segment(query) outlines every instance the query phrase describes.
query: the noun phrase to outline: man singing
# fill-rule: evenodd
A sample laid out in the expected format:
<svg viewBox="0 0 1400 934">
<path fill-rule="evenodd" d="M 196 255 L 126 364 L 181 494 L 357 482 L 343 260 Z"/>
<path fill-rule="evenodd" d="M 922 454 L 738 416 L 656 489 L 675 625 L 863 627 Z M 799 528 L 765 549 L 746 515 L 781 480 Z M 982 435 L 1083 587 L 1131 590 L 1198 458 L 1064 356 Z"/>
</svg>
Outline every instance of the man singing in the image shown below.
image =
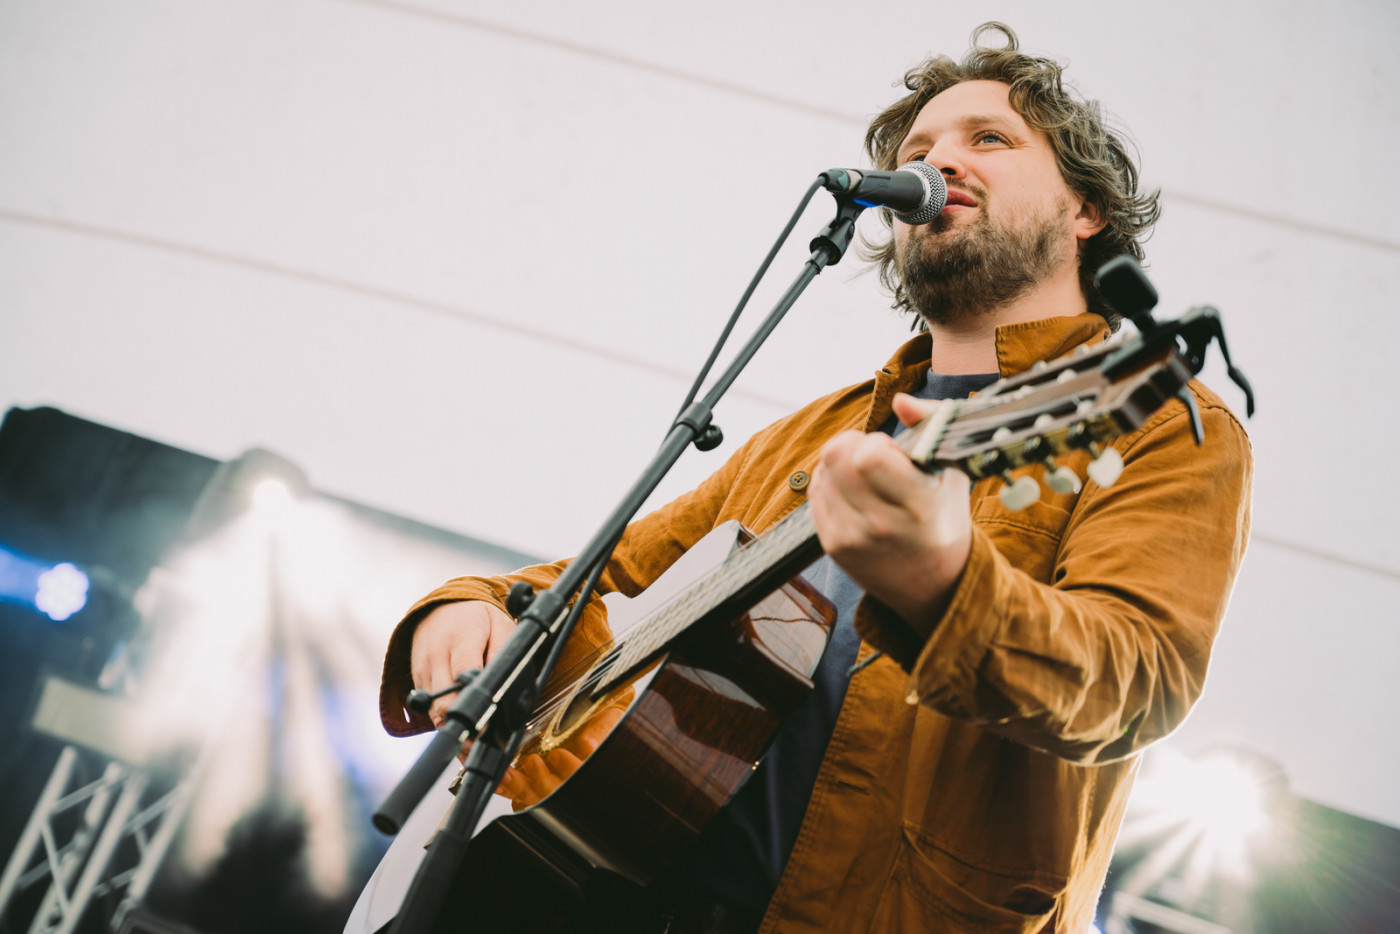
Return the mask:
<svg viewBox="0 0 1400 934">
<path fill-rule="evenodd" d="M 978 29 L 963 61 L 934 57 L 905 76 L 907 94 L 872 121 L 865 143 L 879 170 L 921 159 L 942 173 L 949 189 L 948 206 L 933 223 L 912 228 L 892 219 L 889 240 L 874 250 L 882 281 L 923 327 L 869 382 L 837 391 L 756 434 L 700 487 L 629 526 L 599 586 L 635 596 L 712 527 L 734 518 L 759 535 L 807 501 L 826 555 L 804 575 L 832 598 L 840 615 L 813 694 L 787 722 L 753 778 L 657 885 L 659 912 L 673 932 L 1086 932 L 1143 749 L 1178 727 L 1202 691 L 1209 654 L 1247 538 L 1251 457 L 1245 433 L 1215 394 L 1191 384 L 1207 440 L 1195 445 L 1186 408 L 1174 400 L 1113 445 L 1125 464 L 1117 483 L 1043 495 L 1026 510 L 1012 512 L 999 499 L 997 478 L 973 484 L 958 470 L 925 475 L 897 448 L 890 433 L 921 418 L 940 399 L 962 397 L 1077 347 L 1102 343 L 1117 323 L 1091 278 L 1103 261 L 1118 255 L 1142 256 L 1139 240 L 1157 219 L 1156 196 L 1137 193 L 1137 168 L 1096 107 L 1062 86 L 1060 65 L 1020 52 L 1012 30 L 992 22 Z M 394 633 L 386 661 L 380 712 L 391 734 L 422 732 L 430 722 L 403 709 L 409 688 L 443 689 L 459 671 L 480 667 L 513 628 L 503 597 L 515 580 L 547 587 L 560 567 L 547 564 L 498 579 L 455 579 L 417 603 Z M 573 751 L 561 750 L 511 768 L 499 790 L 523 805 L 537 800 L 578 764 Z M 602 610 L 589 608 L 563 664 L 610 638 Z M 1082 478 L 1091 455 L 1079 452 L 1062 460 Z M 1000 47 L 979 43 L 987 32 L 1002 34 Z M 1041 480 L 1046 466 L 1019 471 Z"/>
</svg>

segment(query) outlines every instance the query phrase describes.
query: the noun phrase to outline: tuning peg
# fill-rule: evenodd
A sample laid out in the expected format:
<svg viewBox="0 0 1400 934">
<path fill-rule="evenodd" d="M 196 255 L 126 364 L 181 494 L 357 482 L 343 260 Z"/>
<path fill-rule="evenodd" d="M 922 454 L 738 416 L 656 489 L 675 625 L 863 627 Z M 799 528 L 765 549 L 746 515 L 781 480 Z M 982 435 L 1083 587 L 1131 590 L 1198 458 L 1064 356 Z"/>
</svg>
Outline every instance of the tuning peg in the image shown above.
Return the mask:
<svg viewBox="0 0 1400 934">
<path fill-rule="evenodd" d="M 1080 479 L 1069 467 L 1055 465 L 1052 459 L 1047 458 L 1045 462 L 1047 469 L 1045 477 L 1047 485 L 1055 492 L 1061 494 L 1071 494 L 1078 493 L 1082 487 Z"/>
<path fill-rule="evenodd" d="M 1124 465 L 1121 456 L 1117 450 L 1111 447 L 1099 450 L 1096 444 L 1089 448 L 1096 456 L 1087 469 L 1088 477 L 1101 488 L 1107 488 L 1113 485 L 1121 474 Z"/>
<path fill-rule="evenodd" d="M 1022 511 L 1040 498 L 1039 484 L 1031 476 L 1023 476 L 1013 480 L 1009 472 L 1002 475 L 1004 484 L 999 493 L 1000 500 L 1005 507 L 1012 511 Z"/>
</svg>

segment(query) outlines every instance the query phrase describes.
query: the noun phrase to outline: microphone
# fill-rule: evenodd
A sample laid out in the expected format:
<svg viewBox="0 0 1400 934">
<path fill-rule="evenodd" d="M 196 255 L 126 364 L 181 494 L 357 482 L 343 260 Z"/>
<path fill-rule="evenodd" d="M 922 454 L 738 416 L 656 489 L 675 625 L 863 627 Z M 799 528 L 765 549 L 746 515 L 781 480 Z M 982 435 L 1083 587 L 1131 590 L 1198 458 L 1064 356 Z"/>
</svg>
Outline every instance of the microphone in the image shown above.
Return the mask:
<svg viewBox="0 0 1400 934">
<path fill-rule="evenodd" d="M 909 225 L 927 224 L 938 216 L 946 206 L 947 194 L 946 182 L 940 171 L 924 161 L 911 161 L 892 171 L 864 171 L 836 168 L 822 173 L 825 188 L 835 194 L 847 197 L 866 207 L 883 206 L 889 208 L 897 219 Z"/>
</svg>

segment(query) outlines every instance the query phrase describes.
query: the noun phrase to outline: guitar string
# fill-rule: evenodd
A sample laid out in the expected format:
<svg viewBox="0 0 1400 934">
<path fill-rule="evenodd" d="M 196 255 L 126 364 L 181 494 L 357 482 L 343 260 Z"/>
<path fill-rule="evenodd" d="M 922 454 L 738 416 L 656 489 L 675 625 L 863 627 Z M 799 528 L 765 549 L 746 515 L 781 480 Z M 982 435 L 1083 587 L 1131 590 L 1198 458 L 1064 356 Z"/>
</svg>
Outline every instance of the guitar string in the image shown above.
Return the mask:
<svg viewBox="0 0 1400 934">
<path fill-rule="evenodd" d="M 578 681 L 568 681 L 535 708 L 535 714 L 527 723 L 527 731 L 547 721 L 586 690 L 590 693 L 608 676 L 625 674 L 631 667 L 643 662 L 687 626 L 705 616 L 732 594 L 736 580 L 747 582 L 755 577 L 755 567 L 761 572 L 772 566 L 774 557 L 781 557 L 792 550 L 786 547 L 790 539 L 812 533 L 810 521 L 799 517 L 806 514 L 805 504 L 773 528 L 769 534 L 737 549 L 713 571 L 686 592 L 657 610 L 622 637 L 600 645 L 568 668 L 571 673 L 586 664 L 591 666 L 588 674 Z M 629 648 L 633 649 L 631 656 L 619 669 L 619 660 Z M 705 607 L 696 612 L 696 603 Z"/>
<path fill-rule="evenodd" d="M 673 626 L 677 611 L 689 608 L 696 601 L 683 596 L 659 609 L 623 638 L 605 644 L 607 649 L 619 652 L 636 643 L 638 637 L 650 637 L 641 639 L 642 644 L 653 643 L 648 649 L 636 653 L 632 661 L 638 661 L 674 635 L 665 631 Z M 779 541 L 786 543 L 784 533 L 803 523 L 800 515 L 804 510 L 800 509 L 788 517 L 796 524 L 791 526 L 786 519 L 762 539 L 757 540 L 750 546 L 736 551 L 734 558 L 723 563 L 718 570 L 691 588 L 691 592 L 702 592 L 728 582 L 723 578 L 732 578 L 737 571 L 744 571 L 755 563 L 754 556 L 767 557 L 758 550 L 760 541 L 770 546 Z M 985 432 L 987 426 L 974 417 L 991 409 L 1004 407 L 1007 399 L 1003 397 L 975 398 L 968 400 L 958 400 L 958 409 L 945 428 L 944 440 Z M 1019 414 L 1023 418 L 1032 418 L 1067 402 L 1063 399 L 1044 402 Z M 814 530 L 807 524 L 800 530 L 803 538 Z M 712 599 L 706 611 L 714 608 L 718 601 Z M 595 651 L 585 661 L 596 659 L 599 653 Z"/>
<path fill-rule="evenodd" d="M 557 689 L 539 703 L 527 724 L 527 731 L 532 732 L 546 722 L 586 689 L 590 693 L 616 668 L 619 676 L 648 658 L 683 629 L 677 622 L 698 620 L 729 598 L 736 578 L 745 581 L 753 579 L 755 569 L 768 570 L 777 558 L 789 554 L 792 537 L 806 539 L 816 532 L 804 503 L 765 535 L 738 549 L 716 569 L 679 597 L 660 608 L 621 638 L 609 640 L 586 654 L 567 669 L 565 674 L 570 675 L 588 665 L 589 671 L 582 679 L 566 678 Z M 1005 398 L 990 397 L 986 399 L 960 400 L 939 441 L 947 441 L 950 434 L 959 436 L 976 433 L 977 426 L 961 431 L 951 431 L 962 419 L 1005 404 Z M 704 607 L 695 613 L 695 603 Z"/>
<path fill-rule="evenodd" d="M 625 657 L 619 677 L 646 660 L 674 636 L 709 613 L 733 593 L 727 587 L 737 577 L 753 580 L 753 568 L 770 569 L 774 559 L 790 552 L 777 544 L 787 545 L 793 528 L 800 528 L 803 539 L 815 534 L 805 503 L 763 537 L 737 549 L 718 568 L 679 597 L 660 608 L 620 638 L 609 639 L 586 654 L 566 670 L 566 676 L 588 666 L 588 673 L 576 682 L 566 678 L 558 689 L 536 707 L 535 715 L 527 722 L 527 736 L 536 736 L 561 708 L 586 690 L 591 694 Z M 930 460 L 945 448 L 955 449 L 962 442 L 988 430 L 990 420 L 983 416 L 1053 385 L 1044 382 L 1021 387 L 1012 394 L 982 396 L 957 401 L 934 447 Z M 1067 404 L 1077 406 L 1085 396 L 1097 400 L 1102 388 L 1092 385 L 1068 397 L 1038 401 L 1017 415 L 1023 419 L 1033 419 Z M 1095 362 L 1107 350 L 1075 361 L 1081 366 Z M 699 613 L 691 612 L 696 602 L 709 603 Z M 709 601 L 698 600 L 695 594 L 711 593 Z M 1059 378 L 1074 371 L 1067 368 L 1056 374 Z"/>
<path fill-rule="evenodd" d="M 662 606 L 621 637 L 610 639 L 588 652 L 562 673 L 565 677 L 559 687 L 537 704 L 525 730 L 528 736 L 536 735 L 558 712 L 586 690 L 590 695 L 618 665 L 620 658 L 629 658 L 617 674 L 624 675 L 630 667 L 643 662 L 690 624 L 705 616 L 732 594 L 728 586 L 737 578 L 752 580 L 754 567 L 765 570 L 772 565 L 772 558 L 788 554 L 787 549 L 775 547 L 779 542 L 786 545 L 793 529 L 801 526 L 803 539 L 814 532 L 804 503 L 765 536 L 737 549 L 718 568 L 673 601 Z M 1020 397 L 993 395 L 960 400 L 938 440 L 935 451 L 956 446 L 959 441 L 987 431 L 989 419 L 981 417 Z M 1058 407 L 1077 402 L 1084 392 L 1071 397 L 1040 401 L 1017 415 L 1031 420 Z M 699 612 L 691 612 L 696 602 L 710 604 Z M 569 677 L 587 666 L 587 673 L 581 678 Z M 710 593 L 709 600 L 699 600 L 696 595 Z M 689 624 L 676 626 L 688 618 Z"/>
<path fill-rule="evenodd" d="M 550 715 L 579 692 L 576 688 L 580 686 L 594 687 L 617 668 L 618 660 L 627 648 L 634 646 L 631 657 L 616 674 L 622 674 L 632 665 L 644 660 L 683 628 L 678 622 L 697 619 L 714 607 L 715 596 L 703 601 L 706 592 L 726 591 L 735 577 L 752 577 L 751 573 L 743 574 L 755 565 L 755 556 L 763 557 L 751 547 L 765 538 L 738 549 L 717 568 L 683 594 L 655 611 L 620 639 L 614 639 L 596 648 L 570 668 L 571 673 L 586 663 L 591 666 L 590 675 L 580 682 L 568 682 L 539 706 L 543 715 Z M 713 604 L 697 614 L 695 604 L 705 602 Z M 611 661 L 606 668 L 599 661 Z M 639 644 L 645 647 L 638 651 L 635 647 Z"/>
</svg>

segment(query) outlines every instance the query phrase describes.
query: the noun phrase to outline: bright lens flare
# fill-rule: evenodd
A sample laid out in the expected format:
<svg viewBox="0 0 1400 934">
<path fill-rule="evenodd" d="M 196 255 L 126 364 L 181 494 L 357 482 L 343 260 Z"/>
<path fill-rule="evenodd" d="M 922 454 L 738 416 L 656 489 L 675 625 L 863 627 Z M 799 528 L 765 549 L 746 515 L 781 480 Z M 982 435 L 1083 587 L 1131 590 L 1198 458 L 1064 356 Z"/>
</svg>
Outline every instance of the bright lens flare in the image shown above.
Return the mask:
<svg viewBox="0 0 1400 934">
<path fill-rule="evenodd" d="M 1224 849 L 1238 852 L 1225 854 L 1243 856 L 1244 844 L 1248 838 L 1264 827 L 1266 822 L 1263 791 L 1256 777 L 1236 762 L 1222 756 L 1199 761 L 1182 795 L 1189 795 L 1194 816 L 1204 826 L 1205 830 L 1225 844 Z"/>
<path fill-rule="evenodd" d="M 1140 897 L 1169 877 L 1177 880 L 1186 903 L 1200 896 L 1211 878 L 1224 877 L 1247 881 L 1252 875 L 1251 850 L 1269 830 L 1269 810 L 1272 796 L 1278 793 L 1283 776 L 1275 763 L 1244 751 L 1217 751 L 1192 759 L 1169 747 L 1154 750 L 1135 791 L 1120 838 L 1120 847 L 1140 847 L 1151 842 L 1152 850 L 1120 878 L 1118 890 Z"/>
</svg>

